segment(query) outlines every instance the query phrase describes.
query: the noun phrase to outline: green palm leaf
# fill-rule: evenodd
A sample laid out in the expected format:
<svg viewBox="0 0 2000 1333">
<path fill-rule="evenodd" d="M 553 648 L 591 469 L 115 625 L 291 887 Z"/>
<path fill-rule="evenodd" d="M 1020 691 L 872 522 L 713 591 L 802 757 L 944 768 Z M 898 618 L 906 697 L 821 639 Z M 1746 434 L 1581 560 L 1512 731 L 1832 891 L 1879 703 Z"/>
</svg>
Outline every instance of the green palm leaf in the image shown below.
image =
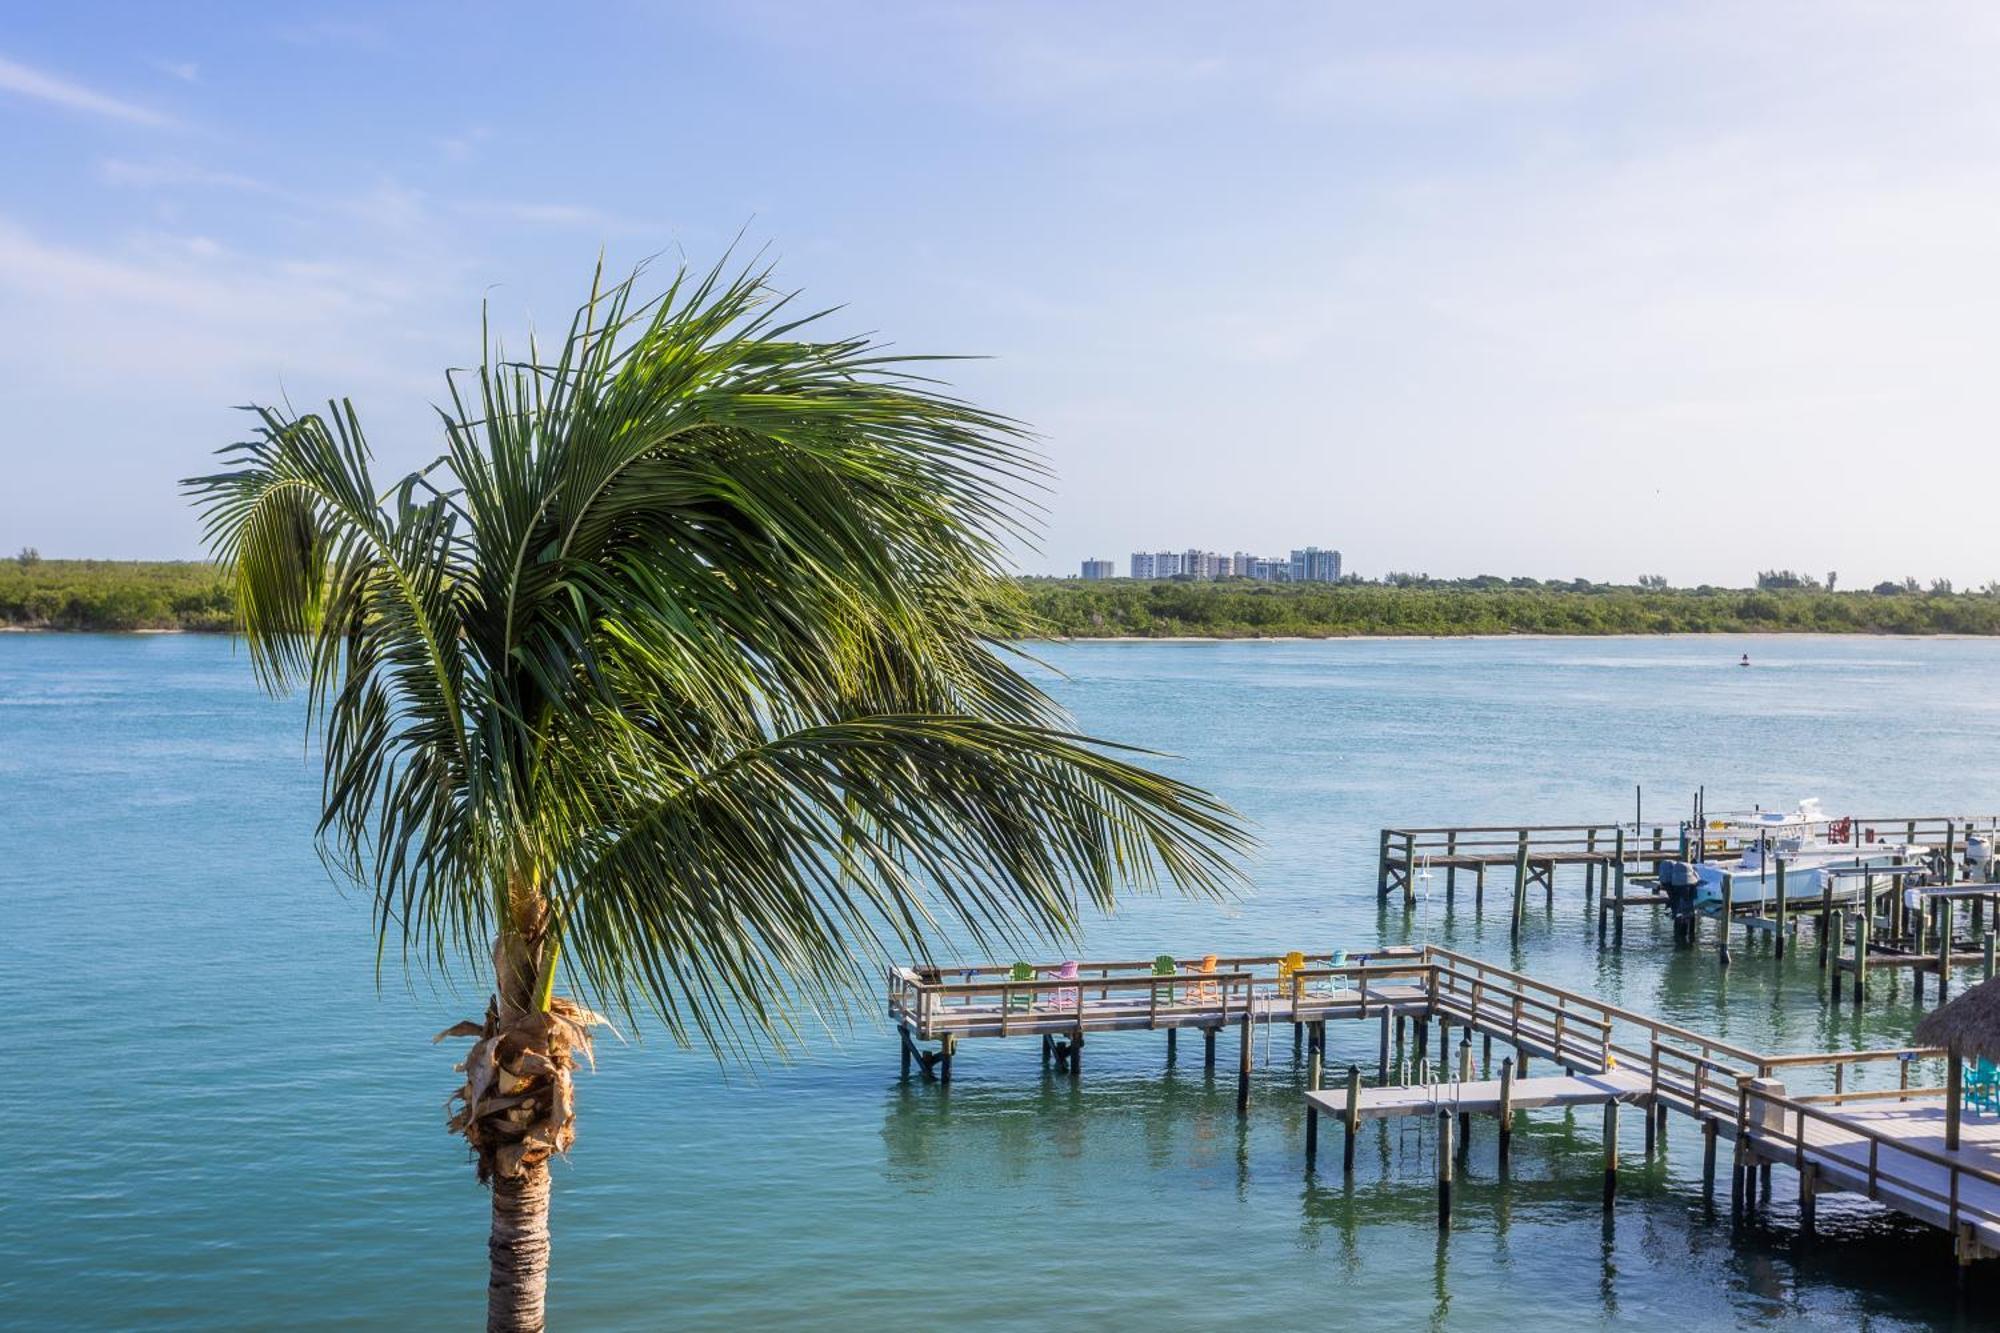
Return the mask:
<svg viewBox="0 0 2000 1333">
<path fill-rule="evenodd" d="M 803 1015 L 835 1015 L 891 949 L 925 956 L 954 938 L 981 947 L 1074 933 L 1086 904 L 1108 910 L 1120 889 L 1227 892 L 1247 836 L 1217 801 L 1074 732 L 1004 639 L 1028 628 L 1001 554 L 1024 530 L 1044 469 L 1019 425 L 952 397 L 930 377 L 938 363 L 819 333 L 824 315 L 796 313 L 758 271 L 676 274 L 655 299 L 637 299 L 635 278 L 593 291 L 554 358 L 511 358 L 490 339 L 477 370 L 452 374 L 438 461 L 382 489 L 351 405 L 299 416 L 258 408 L 253 438 L 223 451 L 223 471 L 188 481 L 216 557 L 232 570 L 253 667 L 268 689 L 305 691 L 325 762 L 321 842 L 328 859 L 371 890 L 383 946 L 443 972 L 491 968 L 496 1002 L 479 1034 L 455 1124 L 480 1148 L 482 1170 L 513 1183 L 570 1140 L 568 1066 L 594 1015 L 553 995 L 560 975 L 586 1005 L 659 1021 L 676 1040 L 741 1051 L 753 1033 L 787 1041 Z M 489 1078 L 531 1089 L 494 1103 Z"/>
</svg>

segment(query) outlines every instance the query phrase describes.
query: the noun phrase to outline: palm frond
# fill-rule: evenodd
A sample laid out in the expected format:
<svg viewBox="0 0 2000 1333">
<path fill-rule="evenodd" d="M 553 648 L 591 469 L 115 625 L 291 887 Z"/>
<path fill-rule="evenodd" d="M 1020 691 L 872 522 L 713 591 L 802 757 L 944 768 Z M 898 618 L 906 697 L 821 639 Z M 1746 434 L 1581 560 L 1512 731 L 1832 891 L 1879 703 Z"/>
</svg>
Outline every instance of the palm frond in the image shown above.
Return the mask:
<svg viewBox="0 0 2000 1333">
<path fill-rule="evenodd" d="M 267 687 L 306 689 L 326 764 L 322 837 L 330 858 L 372 889 L 383 943 L 428 966 L 497 960 L 502 991 L 519 986 L 521 959 L 539 959 L 542 1006 L 558 948 L 572 979 L 601 1007 L 655 1015 L 676 1038 L 727 1048 L 751 1028 L 785 1033 L 796 1010 L 833 1010 L 884 952 L 1070 933 L 1087 905 L 1107 910 L 1121 888 L 1222 892 L 1248 839 L 1215 800 L 1072 732 L 1061 710 L 1019 669 L 1006 637 L 1024 623 L 1003 579 L 1003 543 L 1026 530 L 1043 467 L 1022 427 L 944 392 L 933 359 L 889 356 L 868 339 L 820 336 L 825 317 L 774 291 L 762 269 L 675 274 L 651 300 L 599 276 L 553 359 L 509 357 L 489 334 L 477 369 L 450 376 L 440 459 L 379 495 L 352 407 L 296 417 L 261 408 L 254 438 L 224 450 L 225 471 L 189 481 L 215 554 L 234 569 L 253 661 Z"/>
</svg>

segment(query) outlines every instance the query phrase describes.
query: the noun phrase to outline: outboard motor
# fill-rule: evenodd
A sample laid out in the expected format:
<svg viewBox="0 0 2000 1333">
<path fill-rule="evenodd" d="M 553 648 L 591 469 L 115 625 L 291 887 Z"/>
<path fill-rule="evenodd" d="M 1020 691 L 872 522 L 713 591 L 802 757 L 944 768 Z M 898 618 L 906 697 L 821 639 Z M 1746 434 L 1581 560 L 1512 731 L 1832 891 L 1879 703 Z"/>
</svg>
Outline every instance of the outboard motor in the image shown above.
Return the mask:
<svg viewBox="0 0 2000 1333">
<path fill-rule="evenodd" d="M 1675 945 L 1691 944 L 1695 937 L 1695 905 L 1696 891 L 1700 881 L 1698 869 L 1694 863 L 1675 860 L 1662 860 L 1656 864 L 1657 880 L 1667 898 L 1667 904 L 1674 923 Z"/>
</svg>

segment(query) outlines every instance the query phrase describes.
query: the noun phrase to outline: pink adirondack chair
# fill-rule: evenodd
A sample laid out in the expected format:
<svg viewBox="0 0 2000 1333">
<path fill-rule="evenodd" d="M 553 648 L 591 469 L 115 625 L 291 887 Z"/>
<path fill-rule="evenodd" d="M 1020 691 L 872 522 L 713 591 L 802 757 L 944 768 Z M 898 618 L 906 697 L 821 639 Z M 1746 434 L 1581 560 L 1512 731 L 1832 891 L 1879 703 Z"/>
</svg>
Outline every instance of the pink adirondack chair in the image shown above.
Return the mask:
<svg viewBox="0 0 2000 1333">
<path fill-rule="evenodd" d="M 1057 989 L 1051 993 L 1051 1004 L 1058 1009 L 1071 1009 L 1076 1007 L 1078 1002 L 1078 990 L 1066 987 Z M 1079 979 L 1080 973 L 1078 961 L 1070 960 L 1060 964 L 1055 973 L 1055 980 L 1074 981 Z"/>
</svg>

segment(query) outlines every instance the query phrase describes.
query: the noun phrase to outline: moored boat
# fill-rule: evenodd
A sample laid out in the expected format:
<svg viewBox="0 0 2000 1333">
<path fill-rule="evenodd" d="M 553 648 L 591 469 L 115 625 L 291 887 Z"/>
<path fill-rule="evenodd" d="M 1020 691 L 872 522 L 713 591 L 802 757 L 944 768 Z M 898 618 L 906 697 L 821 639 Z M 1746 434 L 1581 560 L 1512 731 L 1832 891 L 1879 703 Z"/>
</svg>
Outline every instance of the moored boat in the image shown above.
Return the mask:
<svg viewBox="0 0 2000 1333">
<path fill-rule="evenodd" d="M 1695 909 L 1714 913 L 1722 903 L 1724 875 L 1729 876 L 1731 901 L 1742 906 L 1777 901 L 1781 866 L 1785 901 L 1817 901 L 1823 896 L 1829 875 L 1843 869 L 1893 866 L 1908 859 L 1910 849 L 1900 844 L 1858 843 L 1851 821 L 1826 817 L 1817 799 L 1806 799 L 1790 812 L 1762 811 L 1711 819 L 1703 835 L 1709 848 L 1721 848 L 1721 859 L 1705 860 L 1693 867 L 1696 880 L 1693 896 Z"/>
</svg>

